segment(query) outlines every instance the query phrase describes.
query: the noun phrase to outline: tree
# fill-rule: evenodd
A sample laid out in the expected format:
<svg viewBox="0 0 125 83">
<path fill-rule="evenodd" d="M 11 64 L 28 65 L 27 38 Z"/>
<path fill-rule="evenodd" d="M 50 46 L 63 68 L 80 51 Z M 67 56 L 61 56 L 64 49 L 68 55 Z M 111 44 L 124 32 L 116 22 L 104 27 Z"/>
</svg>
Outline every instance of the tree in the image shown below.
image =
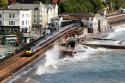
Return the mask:
<svg viewBox="0 0 125 83">
<path fill-rule="evenodd" d="M 113 9 L 117 10 L 122 7 L 123 9 L 125 6 L 125 0 L 112 0 L 108 1 L 110 2 Z"/>
<path fill-rule="evenodd" d="M 59 13 L 65 12 L 64 11 L 64 4 L 62 2 L 58 4 L 59 8 Z"/>
<path fill-rule="evenodd" d="M 0 8 L 6 8 L 8 5 L 8 0 L 0 0 Z"/>
</svg>

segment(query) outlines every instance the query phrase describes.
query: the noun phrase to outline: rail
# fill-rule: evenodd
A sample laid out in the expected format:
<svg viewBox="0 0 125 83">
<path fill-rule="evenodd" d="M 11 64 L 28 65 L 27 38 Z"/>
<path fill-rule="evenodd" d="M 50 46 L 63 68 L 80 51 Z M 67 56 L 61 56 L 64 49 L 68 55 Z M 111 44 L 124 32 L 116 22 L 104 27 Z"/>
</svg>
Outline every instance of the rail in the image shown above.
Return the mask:
<svg viewBox="0 0 125 83">
<path fill-rule="evenodd" d="M 16 57 L 17 58 L 13 58 L 18 60 L 14 60 L 16 61 L 14 63 L 12 58 L 10 61 L 6 62 L 6 63 L 1 65 L 0 76 L 0 82 L 4 81 L 4 80 L 10 76 L 11 77 L 12 77 L 11 74 L 15 73 L 29 64 L 32 64 L 33 60 L 34 61 L 41 56 L 41 53 L 45 52 L 48 46 L 58 39 L 63 35 L 65 35 L 65 33 L 69 33 L 68 32 L 77 28 L 80 27 L 80 23 L 75 23 L 68 25 L 63 28 L 60 29 L 56 32 L 55 32 L 50 35 L 46 36 L 46 39 L 41 38 L 37 39 L 37 41 L 31 43 L 26 46 L 32 47 L 32 45 L 36 45 L 40 46 L 40 49 L 37 50 L 35 54 L 31 57 L 23 58 L 23 57 L 19 59 Z M 20 57 L 20 55 L 24 54 L 20 52 L 23 52 L 26 48 L 25 49 L 18 53 L 18 57 Z"/>
</svg>

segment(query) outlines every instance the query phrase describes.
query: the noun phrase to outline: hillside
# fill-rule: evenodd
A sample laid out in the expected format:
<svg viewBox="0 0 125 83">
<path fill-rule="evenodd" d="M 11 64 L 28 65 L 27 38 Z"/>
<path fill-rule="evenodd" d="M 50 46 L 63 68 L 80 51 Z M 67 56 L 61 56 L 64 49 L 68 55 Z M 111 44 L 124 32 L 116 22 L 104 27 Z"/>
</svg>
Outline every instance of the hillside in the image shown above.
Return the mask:
<svg viewBox="0 0 125 83">
<path fill-rule="evenodd" d="M 103 0 L 64 0 L 64 2 L 60 3 L 59 4 L 59 12 L 62 12 L 60 13 L 65 12 L 74 12 L 72 13 L 77 12 L 92 12 L 96 13 L 97 12 L 101 9 L 108 6 L 109 7 L 113 9 L 114 10 L 119 10 L 119 8 L 123 7 L 124 9 L 125 5 L 125 0 L 106 0 L 108 1 L 104 0 L 106 1 L 104 3 Z"/>
</svg>

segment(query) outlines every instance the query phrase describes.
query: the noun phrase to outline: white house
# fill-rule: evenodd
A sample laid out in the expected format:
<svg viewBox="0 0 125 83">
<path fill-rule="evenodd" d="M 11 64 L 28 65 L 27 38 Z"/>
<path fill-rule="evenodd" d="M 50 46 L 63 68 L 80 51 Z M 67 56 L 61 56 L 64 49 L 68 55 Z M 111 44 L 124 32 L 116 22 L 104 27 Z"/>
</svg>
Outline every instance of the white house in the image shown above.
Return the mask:
<svg viewBox="0 0 125 83">
<path fill-rule="evenodd" d="M 104 17 L 99 15 L 95 17 L 97 18 L 97 19 L 99 23 L 98 22 L 99 28 L 99 32 L 102 32 L 108 30 L 108 22 L 106 18 L 107 17 Z"/>
<path fill-rule="evenodd" d="M 88 23 L 88 32 L 91 33 L 97 33 L 98 31 L 98 20 L 94 17 L 90 17 Z"/>
<path fill-rule="evenodd" d="M 31 16 L 32 18 L 32 14 L 31 10 L 27 9 L 0 9 L 0 34 L 2 34 L 6 35 L 11 34 L 12 36 L 11 32 L 17 32 L 21 31 L 23 33 L 29 33 L 31 30 L 32 24 L 32 20 Z M 25 41 L 28 43 L 29 41 L 30 40 Z M 28 35 L 25 36 L 28 37 Z"/>
</svg>

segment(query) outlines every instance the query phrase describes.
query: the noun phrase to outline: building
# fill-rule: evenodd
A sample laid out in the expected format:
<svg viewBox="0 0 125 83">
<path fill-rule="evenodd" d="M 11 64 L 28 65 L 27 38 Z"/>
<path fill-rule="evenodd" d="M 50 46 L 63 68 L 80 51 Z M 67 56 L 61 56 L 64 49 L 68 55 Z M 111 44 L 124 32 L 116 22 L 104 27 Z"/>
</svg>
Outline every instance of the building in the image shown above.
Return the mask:
<svg viewBox="0 0 125 83">
<path fill-rule="evenodd" d="M 98 20 L 94 17 L 90 17 L 88 23 L 88 33 L 97 33 L 98 31 Z"/>
<path fill-rule="evenodd" d="M 103 16 L 99 15 L 95 15 L 97 16 L 91 17 L 89 18 L 88 25 L 88 32 L 91 33 L 95 33 L 102 32 L 108 30 L 108 24 L 107 19 Z"/>
<path fill-rule="evenodd" d="M 23 35 L 23 36 L 25 43 L 29 43 L 29 39 L 28 39 L 30 31 L 31 31 L 32 23 L 32 18 L 31 20 L 32 14 L 31 10 L 27 9 L 0 9 L 0 35 L 4 35 L 5 36 L 9 39 L 8 37 L 11 37 L 11 39 L 13 38 L 15 39 L 14 35 L 16 36 L 20 33 L 24 34 Z M 13 35 L 14 36 L 9 36 L 9 35 Z"/>
<path fill-rule="evenodd" d="M 57 5 L 51 4 L 46 4 L 46 5 L 42 3 L 36 4 L 23 4 L 15 3 L 17 4 L 13 4 L 8 7 L 8 9 L 28 9 L 32 10 L 32 25 L 35 27 L 47 27 L 50 22 L 51 24 L 51 19 L 57 17 L 58 15 L 58 5 L 56 4 Z"/>
<path fill-rule="evenodd" d="M 97 16 L 96 17 L 98 21 L 98 26 L 99 32 L 102 32 L 108 30 L 108 23 L 106 17 L 104 17 L 99 15 Z"/>
</svg>

